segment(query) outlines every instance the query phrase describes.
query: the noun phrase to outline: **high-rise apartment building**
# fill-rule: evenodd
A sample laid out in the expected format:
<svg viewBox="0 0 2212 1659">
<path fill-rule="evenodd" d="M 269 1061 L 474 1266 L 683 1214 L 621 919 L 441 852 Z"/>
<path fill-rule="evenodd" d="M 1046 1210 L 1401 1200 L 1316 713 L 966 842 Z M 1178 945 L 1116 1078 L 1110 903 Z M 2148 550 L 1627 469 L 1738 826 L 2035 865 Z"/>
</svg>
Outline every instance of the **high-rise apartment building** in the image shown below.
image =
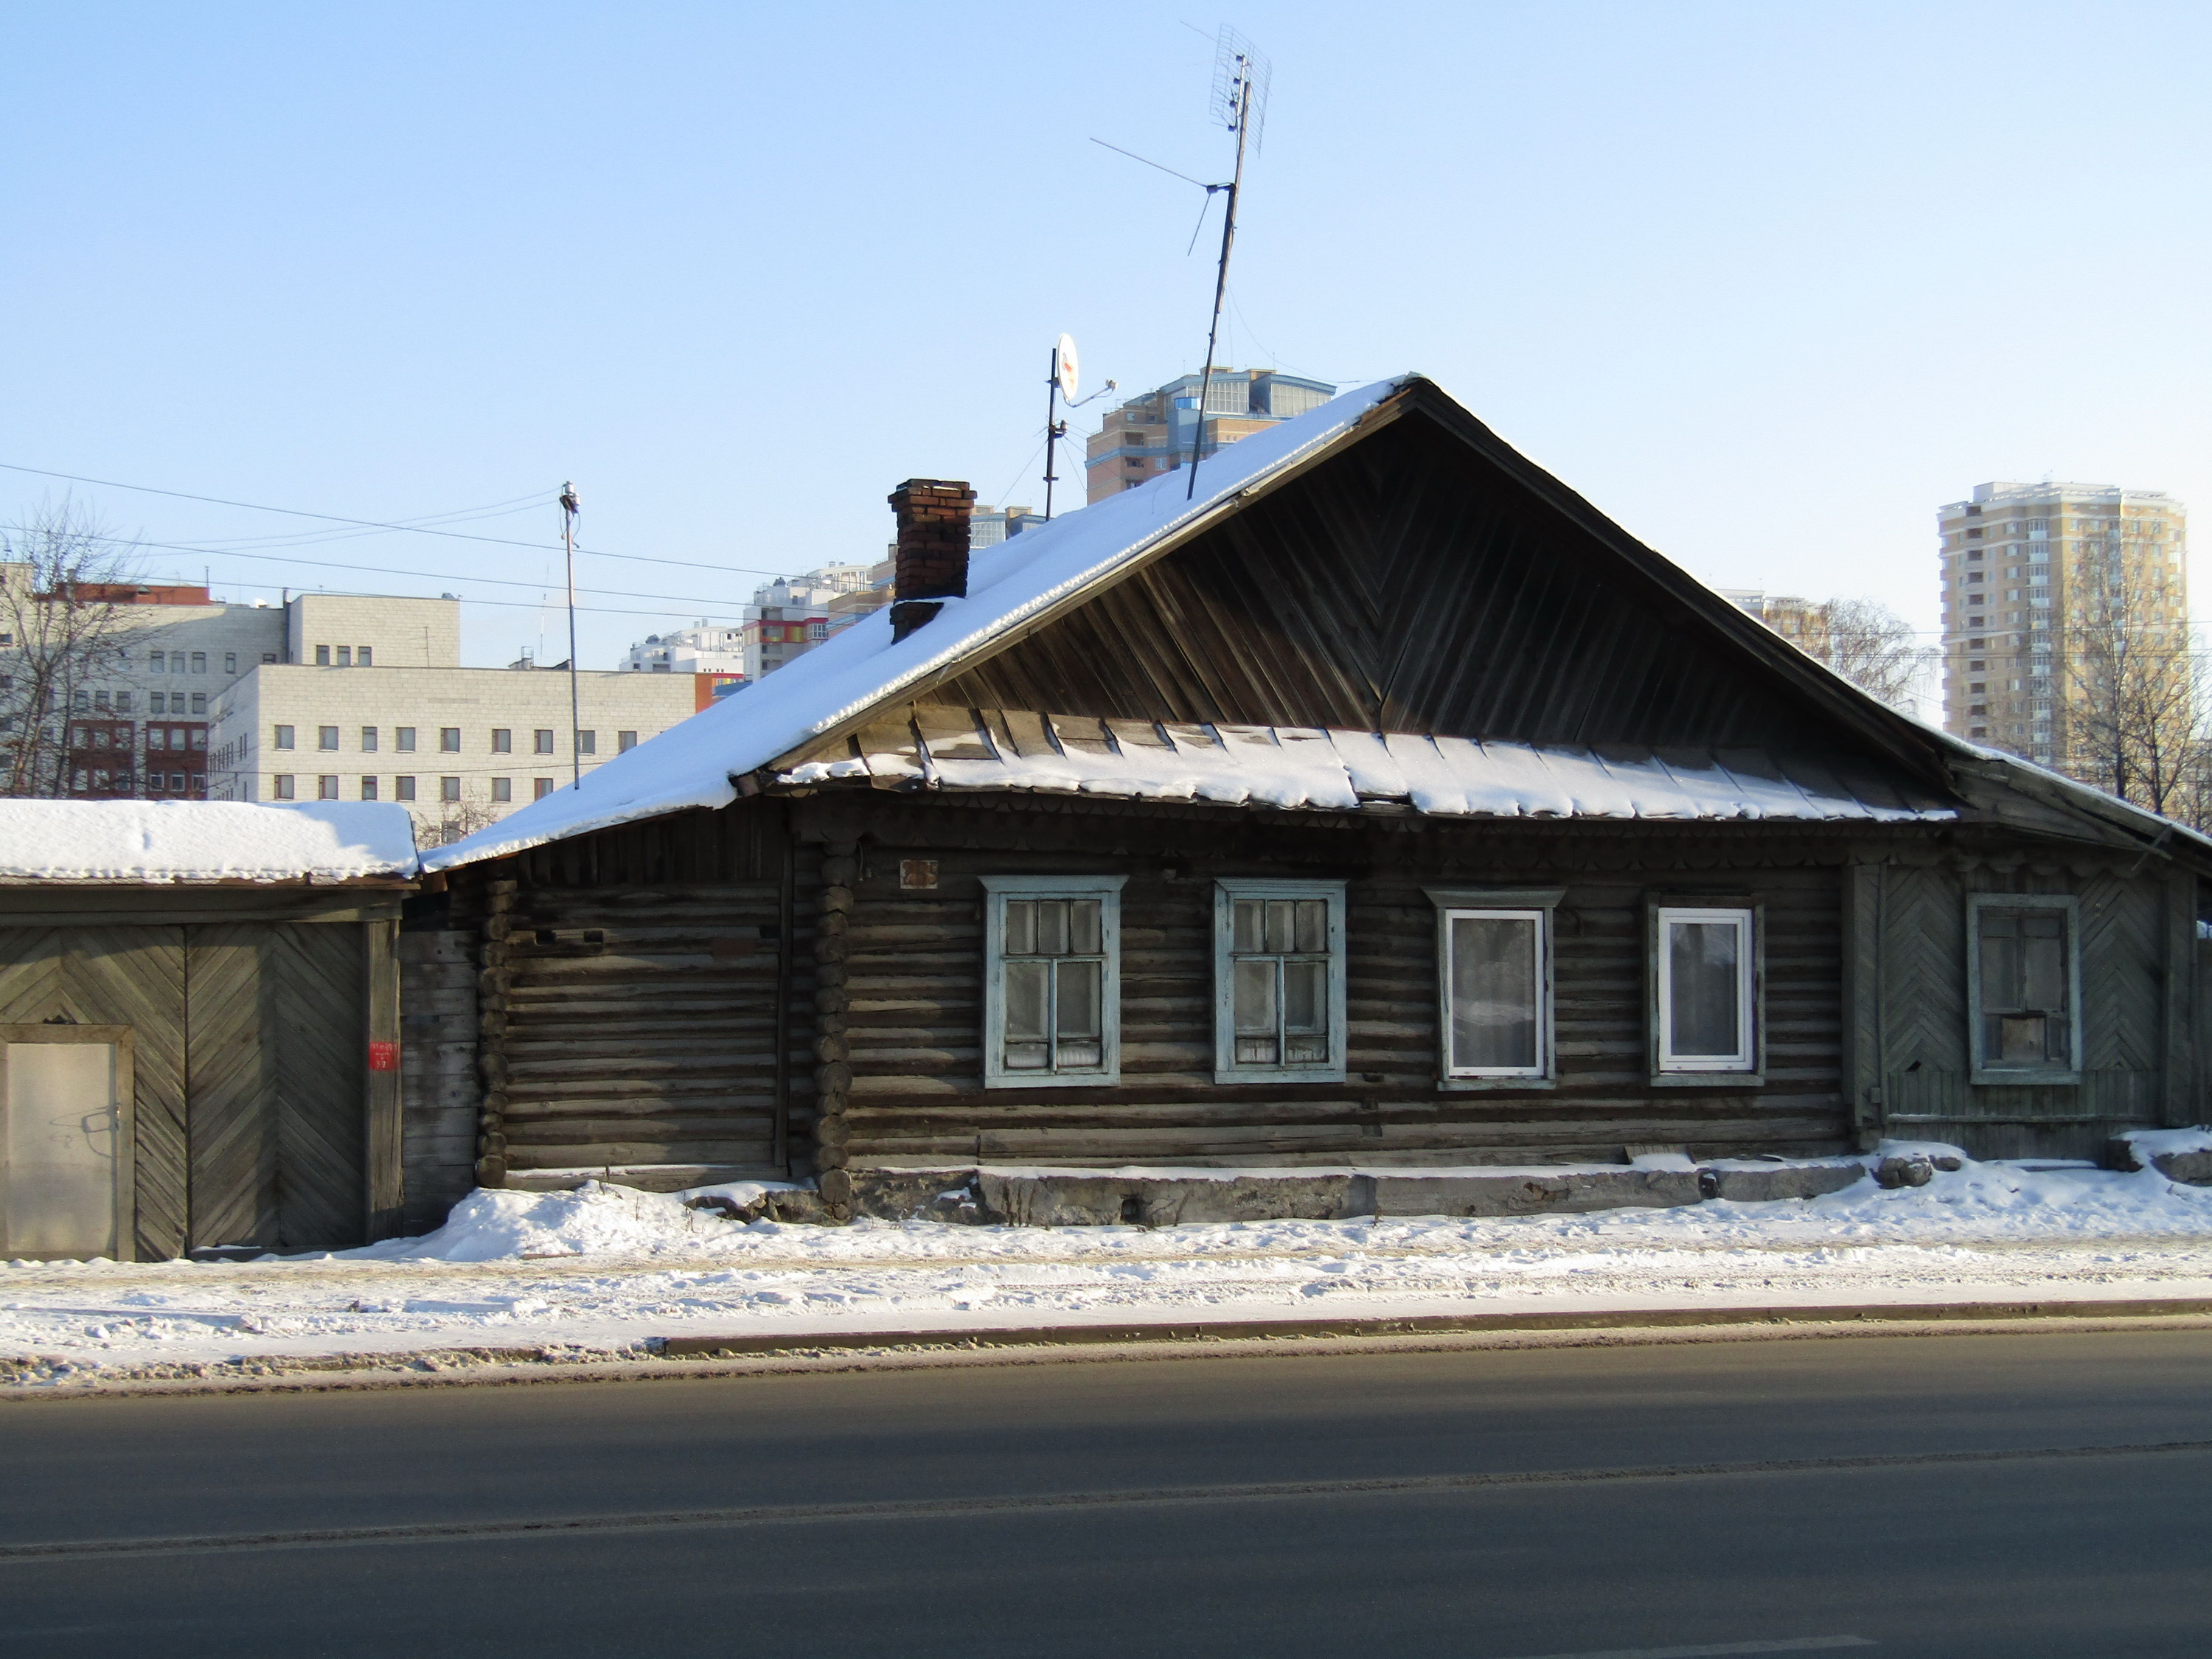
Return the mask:
<svg viewBox="0 0 2212 1659">
<path fill-rule="evenodd" d="M 2114 787 L 2098 753 L 2125 720 L 2114 700 L 2140 697 L 2186 663 L 2185 507 L 2168 494 L 2069 483 L 1978 484 L 1971 499 L 1939 508 L 1945 726 L 1951 732 Z"/>
<path fill-rule="evenodd" d="M 1101 429 L 1086 441 L 1086 501 L 1095 502 L 1188 464 L 1199 434 L 1201 377 L 1193 373 L 1125 403 L 1107 415 Z M 1316 407 L 1336 395 L 1334 385 L 1268 371 L 1216 368 L 1206 386 L 1201 457 Z"/>
</svg>

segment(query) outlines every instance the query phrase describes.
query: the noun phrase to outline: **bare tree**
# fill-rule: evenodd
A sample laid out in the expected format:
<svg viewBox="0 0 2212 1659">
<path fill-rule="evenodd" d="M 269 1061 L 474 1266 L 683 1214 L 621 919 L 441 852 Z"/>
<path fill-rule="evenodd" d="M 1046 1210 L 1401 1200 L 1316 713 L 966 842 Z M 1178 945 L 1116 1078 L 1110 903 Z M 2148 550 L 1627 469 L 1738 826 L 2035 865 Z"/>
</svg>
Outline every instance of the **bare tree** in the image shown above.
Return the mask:
<svg viewBox="0 0 2212 1659">
<path fill-rule="evenodd" d="M 0 529 L 0 795 L 51 796 L 64 793 L 67 780 L 69 716 L 98 682 L 118 670 L 125 650 L 120 612 L 139 576 L 137 544 L 112 534 L 99 518 L 65 497 L 59 504 L 42 503 L 21 526 Z"/>
<path fill-rule="evenodd" d="M 1917 635 L 1903 618 L 1873 599 L 1838 598 L 1820 602 L 1784 596 L 1765 596 L 1757 612 L 1768 626 L 1827 667 L 1893 707 L 1910 711 L 1917 702 L 1917 684 L 1930 669 L 1936 654 L 1920 645 Z"/>
<path fill-rule="evenodd" d="M 2163 570 L 2124 556 L 2117 541 L 2084 543 L 2084 556 L 2074 576 L 2072 638 L 2062 657 L 2066 665 L 2067 766 L 2071 775 L 2136 805 L 2168 815 L 2183 807 L 2204 764 L 2200 675 L 2186 622 L 2172 616 L 2173 596 Z"/>
<path fill-rule="evenodd" d="M 501 815 L 485 804 L 478 802 L 441 802 L 435 818 L 418 814 L 416 820 L 418 842 L 426 848 L 449 845 L 497 821 Z"/>
</svg>

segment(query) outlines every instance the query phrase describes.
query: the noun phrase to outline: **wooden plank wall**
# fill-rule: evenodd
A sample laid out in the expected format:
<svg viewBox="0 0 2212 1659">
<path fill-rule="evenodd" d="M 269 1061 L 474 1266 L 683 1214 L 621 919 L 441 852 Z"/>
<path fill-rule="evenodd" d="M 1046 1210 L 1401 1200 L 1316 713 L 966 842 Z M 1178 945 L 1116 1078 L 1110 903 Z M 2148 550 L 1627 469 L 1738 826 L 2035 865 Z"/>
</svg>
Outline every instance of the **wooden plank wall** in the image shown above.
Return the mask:
<svg viewBox="0 0 2212 1659">
<path fill-rule="evenodd" d="M 789 1145 L 811 1142 L 814 981 L 809 972 L 783 974 L 786 957 L 811 964 L 812 909 L 788 917 L 781 805 L 766 802 L 649 823 L 560 844 L 510 865 L 517 887 L 491 925 L 497 1018 L 486 1019 L 487 1176 L 530 1185 L 541 1171 L 656 1167 L 661 1174 L 629 1176 L 649 1185 L 785 1174 Z M 818 854 L 803 850 L 791 880 L 811 885 Z M 786 979 L 787 1004 L 778 1015 L 779 975 Z"/>
<path fill-rule="evenodd" d="M 136 1218 L 135 1253 L 140 1260 L 163 1260 L 181 1254 L 188 1242 L 189 1205 L 187 1165 L 185 1001 L 185 952 L 184 927 L 64 925 L 0 928 L 0 1024 L 40 1024 L 58 1017 L 76 1024 L 126 1025 L 133 1028 L 137 1133 L 135 1156 Z"/>
<path fill-rule="evenodd" d="M 400 981 L 404 1200 L 401 1231 L 412 1235 L 434 1230 L 473 1184 L 481 1091 L 477 1073 L 477 975 L 474 934 L 454 928 L 403 928 L 397 943 Z"/>
<path fill-rule="evenodd" d="M 2017 854 L 1864 864 L 1854 872 L 1857 943 L 1866 960 L 1852 1005 L 1874 1035 L 1865 1080 L 1879 1086 L 1879 1123 L 1892 1135 L 1949 1141 L 1979 1157 L 2100 1158 L 2109 1138 L 2123 1128 L 2155 1125 L 2186 1110 L 2194 1089 L 2188 951 L 2179 951 L 2185 993 L 2177 1006 L 2172 994 L 2177 936 L 2193 932 L 2195 883 L 2088 854 L 2068 863 L 2050 856 L 2029 863 Z M 2084 1075 L 2079 1085 L 1988 1086 L 1971 1083 L 1966 909 L 1974 892 L 2073 894 L 2080 899 Z"/>
<path fill-rule="evenodd" d="M 1035 851 L 1041 836 L 1026 825 L 1022 853 L 880 842 L 867 850 L 847 933 L 846 1052 L 853 1081 L 832 1161 L 879 1164 L 1437 1164 L 1620 1159 L 1626 1143 L 1681 1143 L 1700 1155 L 1830 1152 L 1851 1144 L 1839 1083 L 1839 854 L 1823 865 L 1727 872 L 1727 889 L 1749 891 L 1766 907 L 1768 1073 L 1764 1088 L 1652 1089 L 1647 1085 L 1644 902 L 1648 891 L 1715 889 L 1715 872 L 1672 866 L 1601 870 L 1528 862 L 1394 862 L 1361 872 L 1341 837 L 1306 836 L 1306 864 L 1208 858 L 1203 874 L 1162 872 L 1174 842 L 1151 857 L 1108 859 Z M 981 1077 L 981 873 L 1123 872 L 1122 1085 L 1110 1089 L 982 1090 Z M 1346 1085 L 1223 1086 L 1212 1083 L 1212 884 L 1214 875 L 1352 874 L 1348 896 L 1350 1062 Z M 1437 1087 L 1435 915 L 1423 882 L 1566 886 L 1556 948 L 1559 1080 L 1556 1088 L 1445 1093 Z M 899 891 L 896 861 L 902 851 L 939 858 L 942 886 L 934 894 Z"/>
</svg>

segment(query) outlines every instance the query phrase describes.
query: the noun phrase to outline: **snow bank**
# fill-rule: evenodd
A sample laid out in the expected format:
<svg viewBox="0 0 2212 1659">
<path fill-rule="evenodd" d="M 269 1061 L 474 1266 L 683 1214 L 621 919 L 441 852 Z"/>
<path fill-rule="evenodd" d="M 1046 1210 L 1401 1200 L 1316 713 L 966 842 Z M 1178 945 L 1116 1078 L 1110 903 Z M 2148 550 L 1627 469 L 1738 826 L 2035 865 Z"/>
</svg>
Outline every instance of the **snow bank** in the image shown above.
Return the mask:
<svg viewBox="0 0 2212 1659">
<path fill-rule="evenodd" d="M 411 817 L 395 804 L 322 802 L 293 805 L 118 799 L 100 801 L 0 800 L 0 880 L 83 882 L 326 881 L 413 875 L 417 865 Z"/>
<path fill-rule="evenodd" d="M 0 1272 L 0 1371 L 33 1388 L 108 1375 L 179 1375 L 209 1364 L 277 1365 L 320 1356 L 523 1345 L 566 1355 L 640 1354 L 653 1339 L 690 1334 L 779 1336 L 1292 1316 L 1373 1319 L 1436 1313 L 2062 1301 L 2092 1311 L 2101 1298 L 2212 1297 L 2212 1194 L 2155 1174 L 1968 1163 L 1918 1188 L 1881 1189 L 1870 1181 L 1813 1200 L 1494 1218 L 1431 1217 L 1048 1229 L 865 1222 L 845 1227 L 734 1222 L 666 1196 L 595 1184 L 570 1193 L 475 1193 L 437 1233 L 356 1251 L 239 1263 L 10 1263 Z M 753 1182 L 720 1194 L 743 1203 Z"/>
<path fill-rule="evenodd" d="M 687 1208 L 680 1195 L 648 1193 L 593 1181 L 571 1191 L 544 1193 L 477 1189 L 453 1208 L 443 1226 L 432 1234 L 337 1253 L 332 1259 L 475 1262 L 595 1255 L 638 1255 L 709 1249 L 734 1225 L 714 1212 Z M 732 1183 L 727 1192 L 748 1187 L 745 1200 L 757 1195 L 765 1183 Z"/>
</svg>

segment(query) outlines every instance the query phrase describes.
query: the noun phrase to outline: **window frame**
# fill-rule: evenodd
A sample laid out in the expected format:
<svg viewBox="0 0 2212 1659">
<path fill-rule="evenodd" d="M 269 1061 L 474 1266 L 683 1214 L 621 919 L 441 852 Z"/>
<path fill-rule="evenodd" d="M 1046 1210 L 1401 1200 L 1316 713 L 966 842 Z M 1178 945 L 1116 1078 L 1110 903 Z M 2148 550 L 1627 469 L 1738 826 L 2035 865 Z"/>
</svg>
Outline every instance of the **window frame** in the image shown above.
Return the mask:
<svg viewBox="0 0 2212 1659">
<path fill-rule="evenodd" d="M 1763 905 L 1738 896 L 1686 894 L 1655 896 L 1647 903 L 1647 1007 L 1650 1083 L 1657 1087 L 1760 1087 L 1765 1081 L 1765 933 Z M 1738 1016 L 1747 1037 L 1741 1056 L 1717 1063 L 1698 1059 L 1687 1062 L 1671 1054 L 1670 974 L 1667 926 L 1675 921 L 1715 921 L 1734 920 L 1749 933 L 1749 948 L 1739 957 Z"/>
<path fill-rule="evenodd" d="M 1455 1092 L 1504 1089 L 1548 1089 L 1557 1087 L 1554 970 L 1556 913 L 1566 895 L 1564 888 L 1424 888 L 1437 911 L 1437 1086 L 1440 1091 Z M 1537 920 L 1539 1003 L 1537 1025 L 1539 1064 L 1534 1068 L 1455 1067 L 1452 1062 L 1452 973 L 1450 925 L 1455 917 L 1510 919 L 1533 915 Z"/>
<path fill-rule="evenodd" d="M 1971 1084 L 1976 1085 L 2027 1085 L 2078 1086 L 2082 1081 L 2081 957 L 2079 896 L 2070 894 L 1969 893 L 1966 897 L 1967 1013 Z M 2065 931 L 2069 1065 L 2064 1067 L 1990 1065 L 1986 1054 L 1982 1000 L 1981 930 L 1983 912 L 1990 910 L 2057 910 L 2063 915 Z"/>
<path fill-rule="evenodd" d="M 1127 877 L 1117 874 L 1059 876 L 984 875 L 978 878 L 985 891 L 982 1081 L 987 1089 L 1117 1086 L 1120 1082 L 1120 898 Z M 1095 899 L 1101 901 L 1101 1066 L 1085 1071 L 1008 1070 L 1003 1065 L 1006 1017 L 1004 932 L 1006 906 L 1009 899 Z"/>
<path fill-rule="evenodd" d="M 1346 1079 L 1348 1037 L 1346 903 L 1346 883 L 1342 880 L 1255 878 L 1218 878 L 1214 884 L 1213 956 L 1215 1049 L 1214 1081 L 1218 1084 L 1285 1083 L 1342 1083 Z M 1239 899 L 1322 900 L 1328 905 L 1327 951 L 1330 971 L 1327 1020 L 1330 1062 L 1237 1063 L 1233 999 L 1234 906 Z"/>
</svg>

